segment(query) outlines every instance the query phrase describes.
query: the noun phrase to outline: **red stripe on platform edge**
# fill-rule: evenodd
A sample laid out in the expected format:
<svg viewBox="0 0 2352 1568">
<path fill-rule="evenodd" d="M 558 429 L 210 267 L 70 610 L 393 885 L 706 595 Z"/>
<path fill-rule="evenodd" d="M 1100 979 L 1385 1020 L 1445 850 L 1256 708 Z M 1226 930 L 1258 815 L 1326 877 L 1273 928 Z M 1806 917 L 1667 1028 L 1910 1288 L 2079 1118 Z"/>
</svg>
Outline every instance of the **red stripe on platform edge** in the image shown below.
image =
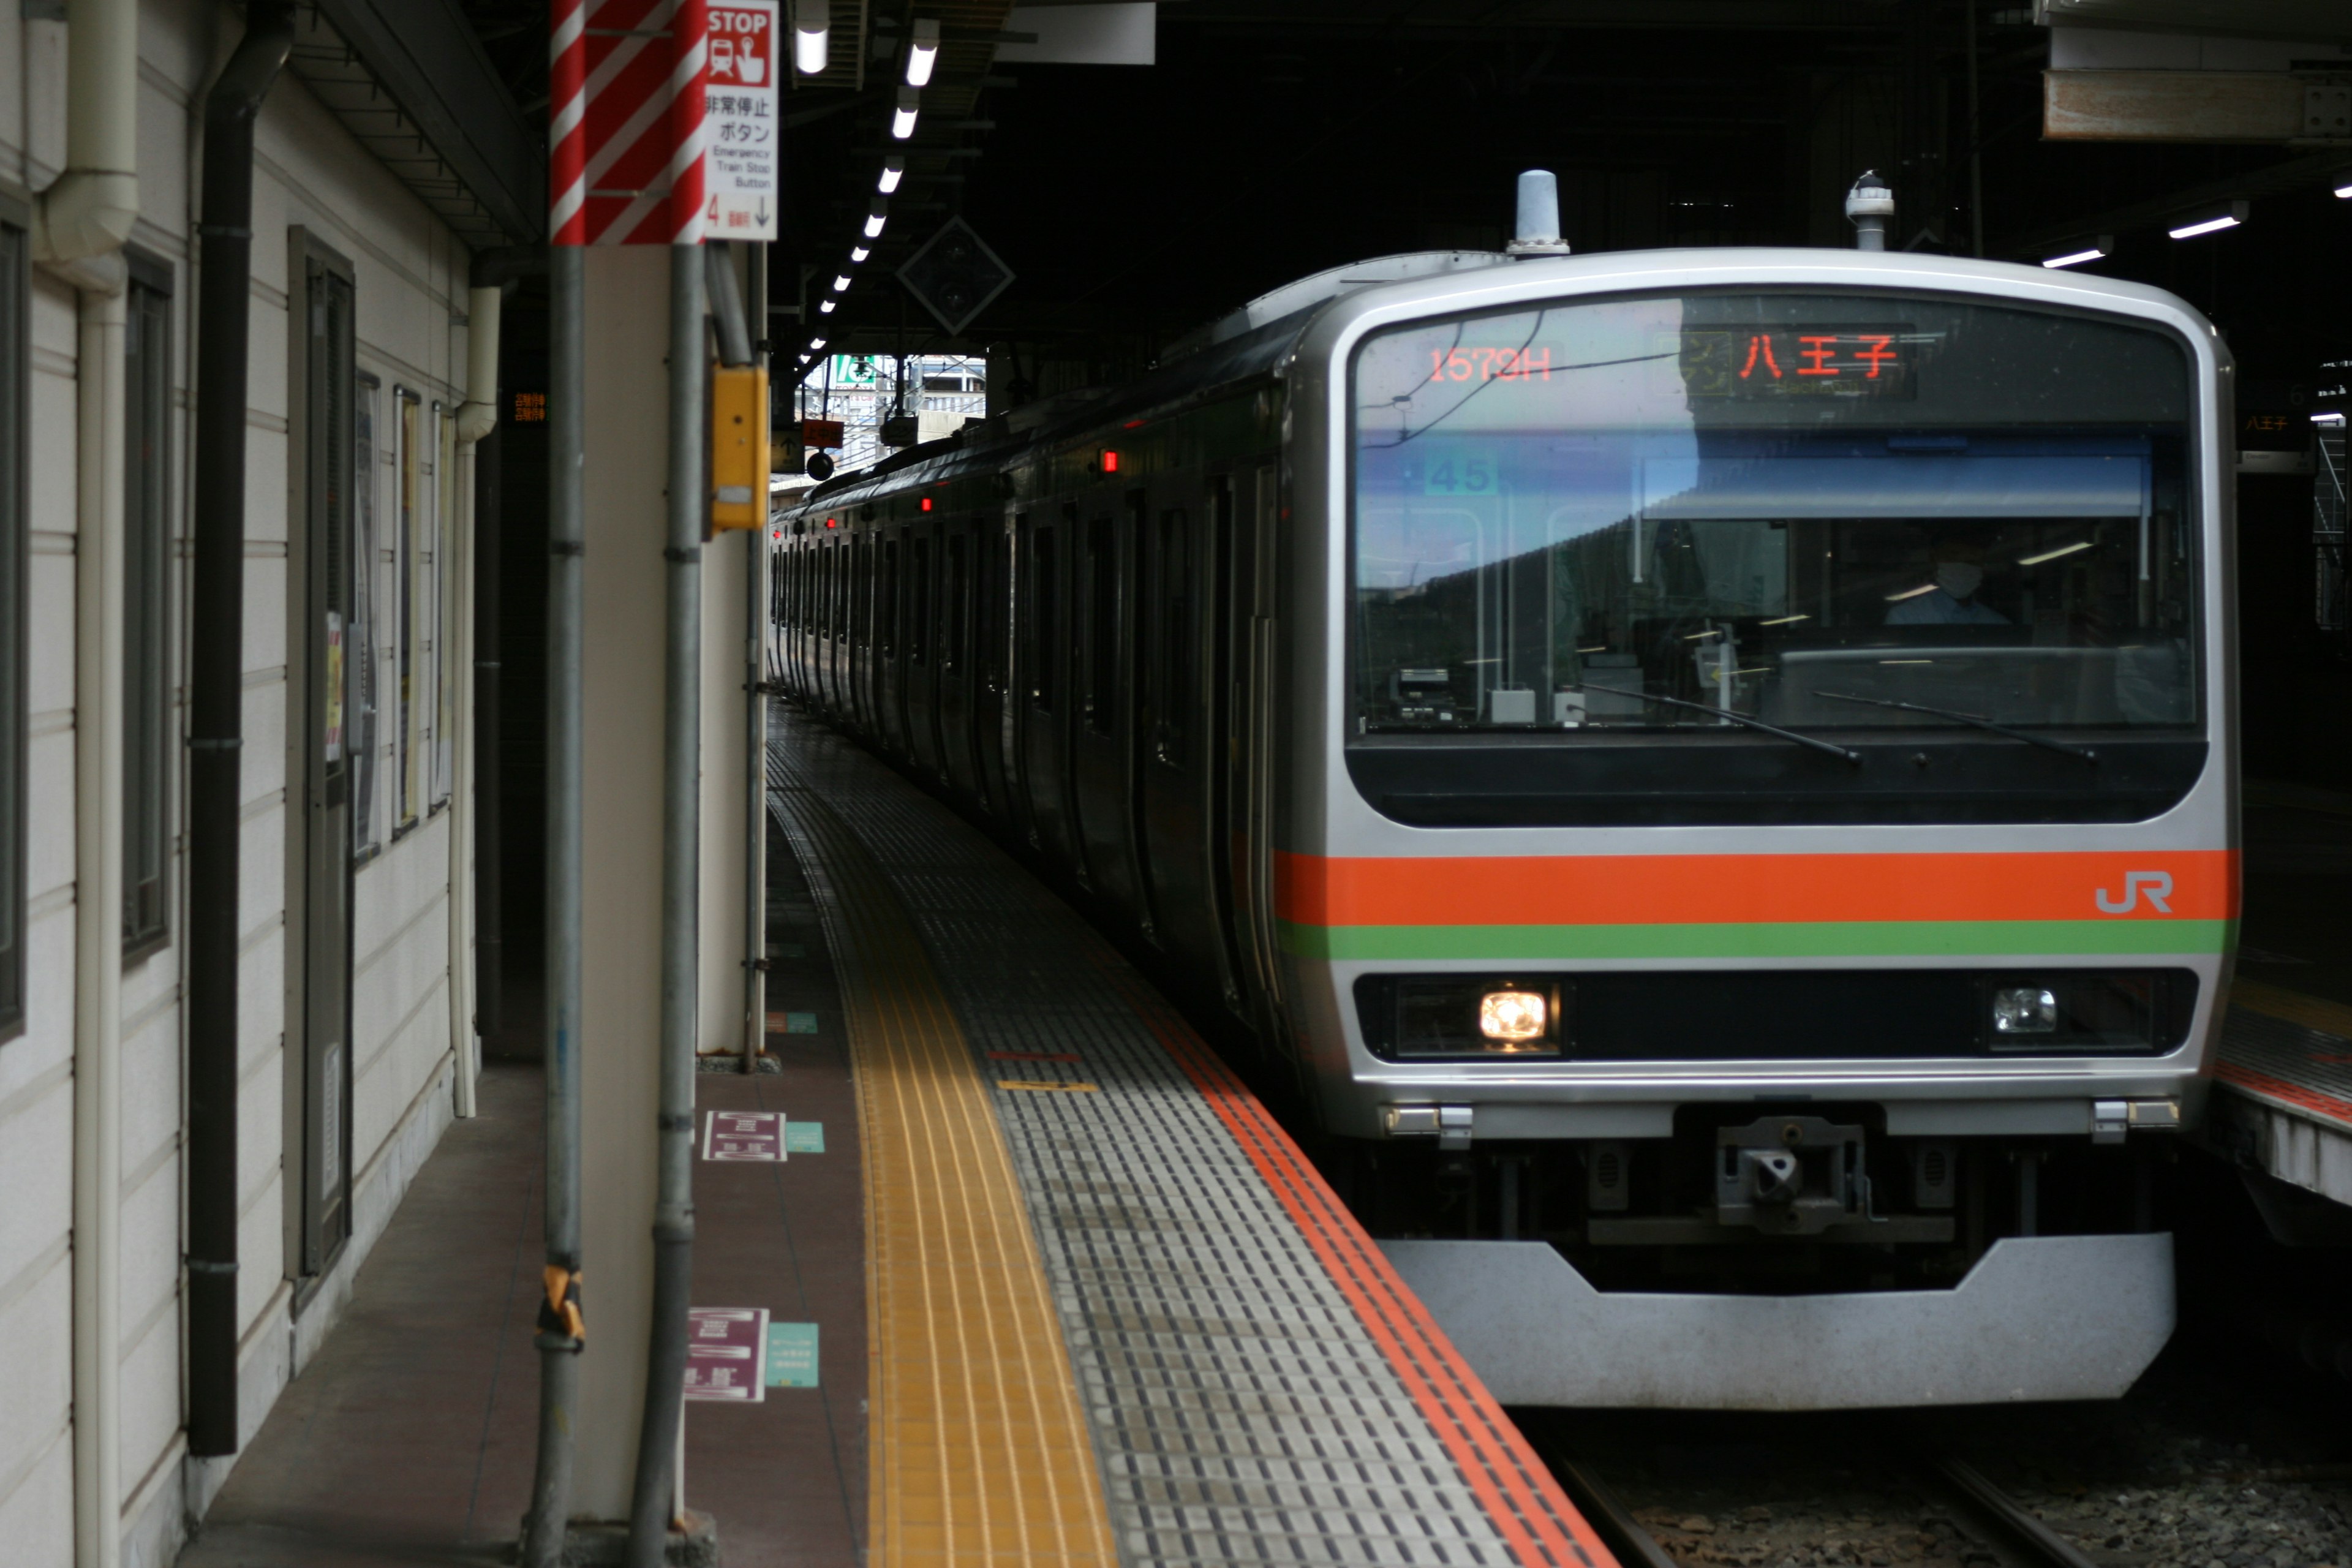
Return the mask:
<svg viewBox="0 0 2352 1568">
<path fill-rule="evenodd" d="M 2282 1101 L 2295 1108 L 2329 1117 L 2341 1122 L 2352 1122 L 2352 1102 L 2315 1090 L 2222 1060 L 2215 1066 L 2216 1076 L 2252 1092 Z"/>
<path fill-rule="evenodd" d="M 1151 994 L 1139 991 L 1128 972 L 1115 961 L 1103 964 L 1110 979 L 1192 1081 L 1274 1192 L 1398 1374 L 1523 1568 L 1617 1567 L 1617 1563 L 1452 1344 L 1300 1151 L 1228 1068 Z"/>
</svg>

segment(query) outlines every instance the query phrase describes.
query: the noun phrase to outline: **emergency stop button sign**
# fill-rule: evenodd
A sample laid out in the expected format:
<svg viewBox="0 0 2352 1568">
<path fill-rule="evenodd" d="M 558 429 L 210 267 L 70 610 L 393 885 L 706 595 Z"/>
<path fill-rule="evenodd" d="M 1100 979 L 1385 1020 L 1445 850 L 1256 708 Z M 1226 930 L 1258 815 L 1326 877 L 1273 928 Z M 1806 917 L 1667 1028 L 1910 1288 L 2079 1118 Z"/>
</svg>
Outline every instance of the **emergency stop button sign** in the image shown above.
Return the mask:
<svg viewBox="0 0 2352 1568">
<path fill-rule="evenodd" d="M 707 7 L 709 45 L 705 122 L 706 237 L 709 239 L 773 240 L 778 237 L 777 181 L 780 134 L 777 110 L 779 0 L 710 0 Z"/>
</svg>

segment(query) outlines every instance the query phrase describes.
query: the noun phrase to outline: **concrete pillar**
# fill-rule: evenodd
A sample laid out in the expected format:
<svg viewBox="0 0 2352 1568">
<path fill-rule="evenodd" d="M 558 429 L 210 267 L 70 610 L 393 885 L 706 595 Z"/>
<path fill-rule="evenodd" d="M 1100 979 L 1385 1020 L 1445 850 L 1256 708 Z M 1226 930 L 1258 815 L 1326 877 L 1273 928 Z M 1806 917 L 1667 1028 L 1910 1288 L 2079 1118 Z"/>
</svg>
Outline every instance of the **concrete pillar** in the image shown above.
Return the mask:
<svg viewBox="0 0 2352 1568">
<path fill-rule="evenodd" d="M 594 247 L 586 253 L 585 551 L 583 1082 L 583 1350 L 572 1512 L 576 1519 L 625 1520 L 641 1413 L 651 1300 L 651 1232 L 656 1190 L 661 851 L 668 249 L 662 247 Z"/>
<path fill-rule="evenodd" d="M 606 246 L 587 251 L 584 847 L 583 1090 L 584 1310 L 585 1320 L 573 1517 L 614 1521 L 626 1518 L 640 1423 L 650 1317 L 658 1076 L 663 687 L 665 625 L 668 248 Z M 702 1049 L 740 1049 L 743 991 L 744 650 L 746 551 L 740 535 L 725 535 L 705 550 L 698 1037 Z"/>
</svg>

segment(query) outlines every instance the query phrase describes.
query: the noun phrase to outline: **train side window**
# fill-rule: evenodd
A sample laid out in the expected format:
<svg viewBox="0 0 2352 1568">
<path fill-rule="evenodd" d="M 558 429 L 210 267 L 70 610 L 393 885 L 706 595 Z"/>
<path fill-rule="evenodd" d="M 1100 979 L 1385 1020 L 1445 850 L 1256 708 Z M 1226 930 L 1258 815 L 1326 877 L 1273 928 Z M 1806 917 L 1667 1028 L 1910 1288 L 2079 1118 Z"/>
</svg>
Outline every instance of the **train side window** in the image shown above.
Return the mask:
<svg viewBox="0 0 2352 1568">
<path fill-rule="evenodd" d="M 1087 728 L 1098 734 L 1109 735 L 1114 730 L 1113 697 L 1117 667 L 1117 553 L 1113 522 L 1109 517 L 1098 517 L 1088 522 L 1087 545 L 1087 688 L 1082 703 Z"/>
<path fill-rule="evenodd" d="M 942 668 L 953 671 L 962 667 L 967 652 L 966 637 L 969 625 L 968 604 L 968 543 L 965 532 L 958 528 L 950 533 L 946 542 L 946 635 L 941 655 Z"/>
<path fill-rule="evenodd" d="M 1180 508 L 1164 510 L 1160 517 L 1155 553 L 1156 581 L 1150 605 L 1156 620 L 1152 691 L 1158 706 L 1154 742 L 1158 758 L 1173 766 L 1182 767 L 1185 758 L 1185 733 L 1192 699 L 1192 624 L 1190 513 Z"/>
<path fill-rule="evenodd" d="M 1058 650 L 1055 537 L 1055 529 L 1046 526 L 1036 529 L 1030 558 L 1027 665 L 1032 701 L 1039 710 L 1052 712 L 1055 700 L 1055 656 Z"/>
</svg>

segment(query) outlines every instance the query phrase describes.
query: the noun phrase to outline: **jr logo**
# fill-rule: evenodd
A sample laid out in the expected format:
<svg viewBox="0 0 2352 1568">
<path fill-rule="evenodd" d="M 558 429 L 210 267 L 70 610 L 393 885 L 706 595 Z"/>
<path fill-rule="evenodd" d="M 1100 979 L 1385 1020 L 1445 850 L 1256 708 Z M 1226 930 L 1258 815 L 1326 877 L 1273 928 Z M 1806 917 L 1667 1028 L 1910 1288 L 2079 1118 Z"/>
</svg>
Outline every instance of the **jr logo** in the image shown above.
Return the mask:
<svg viewBox="0 0 2352 1568">
<path fill-rule="evenodd" d="M 2165 914 L 2170 913 L 2168 900 L 2173 891 L 2174 880 L 2170 873 L 2156 870 L 2126 871 L 2121 897 L 2114 897 L 2105 889 L 2095 889 L 2096 906 L 2105 914 L 2121 914 L 2132 912 L 2143 896 L 2156 912 Z"/>
</svg>

